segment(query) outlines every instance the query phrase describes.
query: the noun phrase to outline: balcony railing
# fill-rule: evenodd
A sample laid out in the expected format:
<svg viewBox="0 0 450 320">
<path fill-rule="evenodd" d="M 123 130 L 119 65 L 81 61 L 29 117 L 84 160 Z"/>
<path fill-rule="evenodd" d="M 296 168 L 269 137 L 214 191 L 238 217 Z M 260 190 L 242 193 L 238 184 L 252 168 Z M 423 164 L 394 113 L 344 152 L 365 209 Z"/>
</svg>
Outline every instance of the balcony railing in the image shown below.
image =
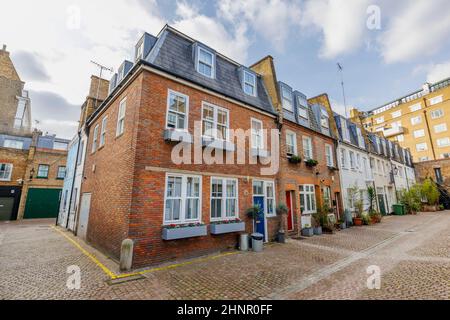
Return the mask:
<svg viewBox="0 0 450 320">
<path fill-rule="evenodd" d="M 405 128 L 401 126 L 397 126 L 399 127 L 388 128 L 390 129 L 385 129 L 384 128 L 383 133 L 386 138 L 398 135 L 404 134 L 405 130 Z"/>
</svg>

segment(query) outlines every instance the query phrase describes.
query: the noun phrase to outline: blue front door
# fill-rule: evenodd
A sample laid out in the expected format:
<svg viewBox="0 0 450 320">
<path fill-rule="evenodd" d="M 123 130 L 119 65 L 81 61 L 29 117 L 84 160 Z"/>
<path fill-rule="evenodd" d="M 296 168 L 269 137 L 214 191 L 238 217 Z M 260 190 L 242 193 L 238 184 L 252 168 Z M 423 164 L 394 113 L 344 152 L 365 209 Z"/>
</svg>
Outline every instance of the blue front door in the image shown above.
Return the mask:
<svg viewBox="0 0 450 320">
<path fill-rule="evenodd" d="M 253 201 L 255 206 L 257 205 L 260 207 L 260 211 L 257 218 L 255 222 L 255 232 L 259 233 L 263 235 L 264 235 L 264 239 L 266 238 L 265 235 L 265 216 L 264 211 L 265 213 L 264 206 L 264 197 L 262 196 L 255 196 Z"/>
</svg>

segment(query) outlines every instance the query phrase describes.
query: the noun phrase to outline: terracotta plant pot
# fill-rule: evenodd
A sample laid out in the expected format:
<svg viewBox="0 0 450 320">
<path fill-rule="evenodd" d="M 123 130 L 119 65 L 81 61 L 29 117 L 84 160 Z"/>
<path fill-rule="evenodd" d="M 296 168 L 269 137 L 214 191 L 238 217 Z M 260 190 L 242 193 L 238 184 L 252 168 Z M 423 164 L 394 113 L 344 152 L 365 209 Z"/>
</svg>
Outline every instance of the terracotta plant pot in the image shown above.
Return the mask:
<svg viewBox="0 0 450 320">
<path fill-rule="evenodd" d="M 353 218 L 353 224 L 356 226 L 362 226 L 363 224 L 363 219 L 361 218 Z"/>
</svg>

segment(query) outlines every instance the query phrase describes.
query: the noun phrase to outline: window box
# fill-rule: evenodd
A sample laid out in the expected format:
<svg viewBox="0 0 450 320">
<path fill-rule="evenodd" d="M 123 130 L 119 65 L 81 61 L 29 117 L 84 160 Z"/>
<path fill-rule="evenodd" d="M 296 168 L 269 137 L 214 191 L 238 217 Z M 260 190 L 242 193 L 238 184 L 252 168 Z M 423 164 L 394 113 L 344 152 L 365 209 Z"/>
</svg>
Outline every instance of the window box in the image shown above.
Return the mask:
<svg viewBox="0 0 450 320">
<path fill-rule="evenodd" d="M 270 152 L 266 150 L 254 148 L 252 148 L 251 151 L 251 155 L 254 157 L 266 158 L 270 157 Z"/>
<path fill-rule="evenodd" d="M 333 166 L 328 166 L 328 169 L 331 171 L 338 171 L 339 169 L 337 167 Z"/>
<path fill-rule="evenodd" d="M 211 226 L 211 234 L 217 235 L 222 234 L 230 233 L 239 232 L 245 231 L 245 222 L 243 222 L 239 220 L 233 220 L 231 221 L 227 221 L 212 223 Z"/>
<path fill-rule="evenodd" d="M 289 157 L 288 155 L 288 159 L 291 164 L 297 164 L 301 163 L 301 158 L 298 156 L 294 155 L 290 155 Z"/>
<path fill-rule="evenodd" d="M 232 143 L 228 141 L 220 140 L 212 138 L 203 137 L 202 140 L 202 144 L 203 146 L 220 150 L 224 150 L 228 152 L 235 152 L 236 150 L 235 144 Z"/>
<path fill-rule="evenodd" d="M 205 236 L 207 235 L 207 225 L 201 225 L 195 224 L 197 225 L 172 225 L 163 227 L 162 236 L 163 240 L 173 240 L 189 238 Z"/>
<path fill-rule="evenodd" d="M 178 130 L 172 129 L 166 129 L 164 132 L 164 140 L 167 141 L 177 142 L 192 143 L 192 137 L 190 133 L 185 131 Z"/>
</svg>

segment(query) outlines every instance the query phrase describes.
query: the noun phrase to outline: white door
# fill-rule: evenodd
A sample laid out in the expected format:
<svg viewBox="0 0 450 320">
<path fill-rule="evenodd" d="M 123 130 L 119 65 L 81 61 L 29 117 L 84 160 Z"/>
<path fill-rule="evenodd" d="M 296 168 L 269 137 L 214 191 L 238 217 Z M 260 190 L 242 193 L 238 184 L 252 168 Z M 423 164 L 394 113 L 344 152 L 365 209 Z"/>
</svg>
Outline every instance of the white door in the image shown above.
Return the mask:
<svg viewBox="0 0 450 320">
<path fill-rule="evenodd" d="M 89 218 L 90 207 L 91 197 L 91 193 L 84 193 L 82 196 L 81 200 L 80 213 L 79 222 L 79 226 L 77 235 L 82 239 L 86 239 L 87 230 Z"/>
</svg>

